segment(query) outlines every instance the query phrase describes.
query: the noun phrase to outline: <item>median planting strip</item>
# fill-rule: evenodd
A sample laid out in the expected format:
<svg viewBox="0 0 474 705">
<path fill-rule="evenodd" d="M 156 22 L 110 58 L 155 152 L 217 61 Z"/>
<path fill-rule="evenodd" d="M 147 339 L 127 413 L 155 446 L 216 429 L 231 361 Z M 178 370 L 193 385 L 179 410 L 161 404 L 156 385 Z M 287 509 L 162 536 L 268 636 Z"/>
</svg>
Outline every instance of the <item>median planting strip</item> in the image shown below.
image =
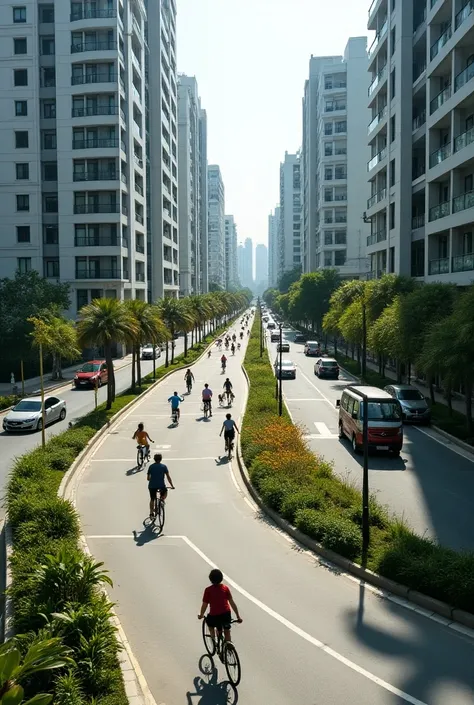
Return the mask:
<svg viewBox="0 0 474 705">
<path fill-rule="evenodd" d="M 242 427 L 241 446 L 241 460 L 244 478 L 246 471 L 252 484 L 252 492 L 262 506 L 287 530 L 315 550 L 368 582 L 402 595 L 428 609 L 470 627 L 474 625 L 474 605 L 474 553 L 458 552 L 438 545 L 428 539 L 417 536 L 400 520 L 393 516 L 372 497 L 370 501 L 371 538 L 366 569 L 360 566 L 362 547 L 362 510 L 361 493 L 335 476 L 330 462 L 312 452 L 305 443 L 302 429 L 292 423 L 287 412 L 280 418 L 277 414 L 277 403 L 275 399 L 275 379 L 267 355 L 260 357 L 259 316 L 258 310 L 243 365 L 249 381 L 249 396 Z"/>
</svg>

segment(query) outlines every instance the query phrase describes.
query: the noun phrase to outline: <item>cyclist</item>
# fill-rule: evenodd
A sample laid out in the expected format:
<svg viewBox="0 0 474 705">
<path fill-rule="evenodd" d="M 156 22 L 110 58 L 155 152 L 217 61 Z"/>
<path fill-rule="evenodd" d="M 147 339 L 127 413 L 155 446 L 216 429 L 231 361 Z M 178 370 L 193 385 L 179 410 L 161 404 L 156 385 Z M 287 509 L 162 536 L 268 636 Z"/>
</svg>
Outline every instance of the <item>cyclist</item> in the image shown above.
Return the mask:
<svg viewBox="0 0 474 705">
<path fill-rule="evenodd" d="M 238 622 L 243 623 L 237 606 L 227 585 L 223 584 L 223 573 L 218 569 L 212 569 L 209 575 L 209 579 L 212 584 L 206 588 L 203 595 L 200 613 L 197 619 L 204 619 L 207 608 L 209 607 L 209 612 L 206 619 L 212 638 L 215 639 L 215 629 L 224 630 L 224 637 L 226 641 L 231 641 L 231 608 L 235 613 Z"/>
<path fill-rule="evenodd" d="M 211 356 L 211 349 L 209 349 L 208 352 L 207 357 L 210 358 Z"/>
<path fill-rule="evenodd" d="M 185 380 L 188 393 L 189 394 L 191 393 L 192 387 L 194 381 L 194 376 L 190 368 L 188 368 L 185 374 L 184 378 Z"/>
<path fill-rule="evenodd" d="M 209 411 L 209 416 L 212 416 L 212 399 L 213 393 L 211 389 L 209 387 L 208 383 L 205 383 L 204 388 L 202 391 L 202 399 L 204 406 L 208 405 Z"/>
<path fill-rule="evenodd" d="M 229 378 L 226 378 L 226 379 L 223 385 L 223 389 L 225 390 L 225 394 L 227 397 L 228 404 L 232 395 L 232 390 L 233 386 Z"/>
<path fill-rule="evenodd" d="M 220 437 L 224 431 L 225 449 L 227 452 L 228 448 L 228 444 L 234 443 L 235 435 L 235 431 L 239 432 L 236 422 L 232 418 L 230 413 L 227 413 L 221 429 Z"/>
<path fill-rule="evenodd" d="M 168 470 L 167 466 L 162 463 L 162 454 L 154 454 L 154 462 L 148 468 L 147 476 L 150 499 L 150 519 L 153 519 L 155 511 L 155 504 L 158 491 L 162 501 L 165 501 L 168 491 L 166 485 L 165 479 L 167 479 L 170 487 L 174 490 L 174 486 Z"/>
<path fill-rule="evenodd" d="M 144 446 L 146 451 L 145 456 L 148 459 L 150 455 L 150 447 L 148 441 L 155 443 L 150 437 L 148 433 L 144 429 L 144 423 L 140 422 L 132 438 L 132 439 L 136 441 L 139 446 Z"/>
<path fill-rule="evenodd" d="M 242 340 L 244 336 L 243 331 L 241 331 L 240 334 L 240 339 Z"/>
<path fill-rule="evenodd" d="M 237 350 L 240 350 L 241 348 L 241 346 L 240 341 L 237 345 Z"/>
<path fill-rule="evenodd" d="M 227 359 L 224 353 L 221 358 L 221 366 L 224 373 L 226 368 Z"/>
<path fill-rule="evenodd" d="M 236 344 L 232 343 L 231 348 L 232 355 L 235 355 L 235 345 Z"/>
<path fill-rule="evenodd" d="M 250 336 L 250 330 L 247 330 L 247 336 Z"/>
<path fill-rule="evenodd" d="M 225 345 L 225 349 L 228 350 L 229 348 L 229 342 L 226 338 Z"/>
<path fill-rule="evenodd" d="M 236 336 L 235 332 L 232 336 L 232 341 L 235 342 L 236 340 Z"/>
<path fill-rule="evenodd" d="M 172 403 L 171 404 L 172 414 L 176 412 L 178 420 L 179 420 L 180 416 L 180 403 L 184 401 L 184 398 L 181 396 L 175 391 L 172 396 L 168 398 L 168 402 Z"/>
</svg>

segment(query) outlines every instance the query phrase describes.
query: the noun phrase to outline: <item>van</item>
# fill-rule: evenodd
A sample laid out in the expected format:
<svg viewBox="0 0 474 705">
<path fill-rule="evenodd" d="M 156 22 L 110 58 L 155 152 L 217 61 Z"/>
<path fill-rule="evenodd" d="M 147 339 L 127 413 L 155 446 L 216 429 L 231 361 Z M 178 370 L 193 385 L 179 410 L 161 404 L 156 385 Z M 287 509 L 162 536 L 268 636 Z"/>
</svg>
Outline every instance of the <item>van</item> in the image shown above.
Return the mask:
<svg viewBox="0 0 474 705">
<path fill-rule="evenodd" d="M 344 389 L 342 396 L 336 403 L 339 408 L 339 436 L 342 440 L 345 436 L 351 441 L 354 453 L 360 453 L 363 448 L 363 405 L 364 395 L 368 396 L 368 438 L 369 450 L 390 451 L 395 455 L 399 456 L 403 443 L 403 417 L 400 402 L 385 391 L 375 387 L 360 385 L 351 385 Z"/>
</svg>

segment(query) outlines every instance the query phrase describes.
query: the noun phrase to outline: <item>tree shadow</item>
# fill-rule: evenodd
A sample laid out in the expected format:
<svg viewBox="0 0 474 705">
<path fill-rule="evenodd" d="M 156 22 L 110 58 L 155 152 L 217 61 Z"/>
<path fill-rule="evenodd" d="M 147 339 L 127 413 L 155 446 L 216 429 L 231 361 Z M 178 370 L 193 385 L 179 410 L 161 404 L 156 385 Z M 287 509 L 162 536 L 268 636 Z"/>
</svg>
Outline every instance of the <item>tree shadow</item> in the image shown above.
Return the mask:
<svg viewBox="0 0 474 705">
<path fill-rule="evenodd" d="M 200 674 L 193 679 L 194 692 L 187 691 L 186 696 L 186 705 L 235 705 L 238 701 L 238 693 L 234 686 L 227 680 L 219 681 L 218 671 L 213 660 L 207 653 L 199 658 L 199 668 Z"/>
</svg>

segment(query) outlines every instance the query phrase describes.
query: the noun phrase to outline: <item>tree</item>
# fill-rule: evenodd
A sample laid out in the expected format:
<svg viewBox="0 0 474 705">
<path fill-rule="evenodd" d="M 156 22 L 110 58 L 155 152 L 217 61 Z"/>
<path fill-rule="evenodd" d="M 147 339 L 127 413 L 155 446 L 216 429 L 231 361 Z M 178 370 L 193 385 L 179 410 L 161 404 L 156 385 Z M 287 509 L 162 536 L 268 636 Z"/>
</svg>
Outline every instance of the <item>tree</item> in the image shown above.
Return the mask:
<svg viewBox="0 0 474 705">
<path fill-rule="evenodd" d="M 189 298 L 189 304 L 195 321 L 196 335 L 196 340 L 201 341 L 202 339 L 202 333 L 205 322 L 209 318 L 210 314 L 209 306 L 208 302 L 203 295 L 195 295 L 190 297 Z"/>
<path fill-rule="evenodd" d="M 407 360 L 407 353 L 401 332 L 400 319 L 400 313 L 403 297 L 397 296 L 389 306 L 385 307 L 380 315 L 370 328 L 368 335 L 368 343 L 370 348 L 378 353 L 383 359 L 390 357 L 397 359 L 397 376 L 399 382 L 400 380 L 400 369 L 399 362 L 402 360 Z M 384 370 L 382 366 L 382 375 Z"/>
<path fill-rule="evenodd" d="M 119 343 L 125 343 L 138 333 L 138 325 L 128 309 L 119 299 L 105 298 L 94 300 L 82 308 L 79 313 L 79 321 L 77 325 L 79 343 L 84 346 L 89 345 L 103 347 L 108 370 L 107 393 L 107 409 L 110 409 L 115 398 L 115 377 L 112 356 L 113 345 Z"/>
<path fill-rule="evenodd" d="M 262 298 L 263 300 L 270 309 L 274 310 L 277 304 L 277 300 L 280 293 L 278 289 L 273 288 L 269 288 L 263 293 Z"/>
<path fill-rule="evenodd" d="M 289 310 L 292 320 L 302 320 L 310 323 L 313 333 L 316 329 L 318 335 L 321 335 L 323 319 L 329 308 L 331 296 L 340 284 L 340 279 L 337 270 L 331 269 L 327 270 L 303 274 L 297 282 L 290 287 L 290 303 Z M 300 316 L 300 318 L 295 319 L 294 315 Z"/>
<path fill-rule="evenodd" d="M 302 271 L 300 265 L 291 270 L 282 274 L 279 278 L 277 287 L 280 293 L 287 293 L 293 283 L 297 282 L 301 275 Z"/>
<path fill-rule="evenodd" d="M 129 300 L 123 303 L 136 325 L 131 331 L 129 342 L 132 347 L 132 391 L 135 391 L 136 380 L 138 382 L 138 386 L 141 387 L 141 370 L 140 347 L 145 343 L 160 344 L 169 339 L 169 335 L 164 324 L 160 318 L 158 309 L 141 300 Z"/>
<path fill-rule="evenodd" d="M 38 316 L 27 319 L 34 325 L 39 318 L 45 323 L 45 329 L 46 334 L 43 347 L 45 353 L 50 354 L 52 358 L 52 380 L 63 379 L 62 370 L 62 358 L 71 361 L 79 357 L 81 353 L 77 341 L 77 331 L 74 323 L 62 316 L 58 306 L 54 304 L 50 309 L 46 309 L 39 312 Z"/>
<path fill-rule="evenodd" d="M 174 351 L 175 343 L 174 339 L 177 331 L 187 326 L 193 319 L 192 314 L 188 307 L 185 307 L 180 300 L 170 297 L 166 297 L 157 303 L 157 309 L 162 320 L 169 332 L 172 342 L 171 364 L 173 364 L 174 358 Z M 166 368 L 169 364 L 169 349 L 167 340 L 166 345 L 166 358 L 165 362 Z"/>
</svg>

